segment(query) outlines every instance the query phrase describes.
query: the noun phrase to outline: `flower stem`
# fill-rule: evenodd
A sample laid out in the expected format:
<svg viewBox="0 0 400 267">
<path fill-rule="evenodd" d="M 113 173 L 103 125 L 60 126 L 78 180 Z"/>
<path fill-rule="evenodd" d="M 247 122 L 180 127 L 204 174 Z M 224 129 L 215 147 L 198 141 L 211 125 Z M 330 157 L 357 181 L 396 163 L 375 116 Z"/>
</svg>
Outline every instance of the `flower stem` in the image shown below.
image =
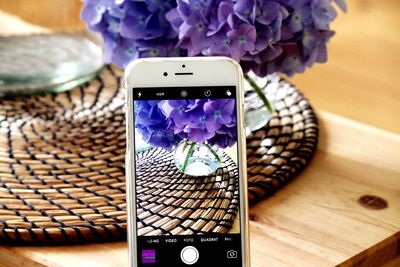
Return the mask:
<svg viewBox="0 0 400 267">
<path fill-rule="evenodd" d="M 209 144 L 205 144 L 206 146 L 210 151 L 216 158 L 220 163 L 222 162 L 221 159 L 216 152 Z"/>
<path fill-rule="evenodd" d="M 259 97 L 262 101 L 263 101 L 264 105 L 270 114 L 274 113 L 273 112 L 273 109 L 271 104 L 266 97 L 262 90 L 254 80 L 247 75 L 249 74 L 244 74 L 245 79 L 247 80 Z"/>
<path fill-rule="evenodd" d="M 190 146 L 185 158 L 182 168 L 183 173 L 186 169 L 189 159 L 193 152 L 195 145 L 195 143 L 192 143 Z"/>
</svg>

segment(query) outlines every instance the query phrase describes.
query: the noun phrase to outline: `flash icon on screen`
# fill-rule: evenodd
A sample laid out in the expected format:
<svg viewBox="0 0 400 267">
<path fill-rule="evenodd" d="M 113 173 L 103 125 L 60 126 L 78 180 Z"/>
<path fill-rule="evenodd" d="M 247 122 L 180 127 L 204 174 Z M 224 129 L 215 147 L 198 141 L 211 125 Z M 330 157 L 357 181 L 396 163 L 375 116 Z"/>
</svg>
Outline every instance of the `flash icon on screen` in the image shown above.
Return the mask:
<svg viewBox="0 0 400 267">
<path fill-rule="evenodd" d="M 138 92 L 138 97 L 140 98 L 142 94 L 141 92 Z"/>
<path fill-rule="evenodd" d="M 227 90 L 226 93 L 227 96 L 231 96 L 232 94 L 230 90 Z"/>
</svg>

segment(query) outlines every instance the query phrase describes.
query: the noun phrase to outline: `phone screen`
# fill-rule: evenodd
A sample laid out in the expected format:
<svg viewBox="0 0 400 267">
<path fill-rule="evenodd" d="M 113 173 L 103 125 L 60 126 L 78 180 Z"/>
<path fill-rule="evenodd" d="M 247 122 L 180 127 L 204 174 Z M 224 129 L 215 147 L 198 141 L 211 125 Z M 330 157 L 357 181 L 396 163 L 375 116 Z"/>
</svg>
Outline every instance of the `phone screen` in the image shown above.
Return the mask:
<svg viewBox="0 0 400 267">
<path fill-rule="evenodd" d="M 238 137 L 239 129 L 237 121 L 236 94 L 236 86 L 208 86 L 202 87 L 134 88 L 133 101 L 134 121 L 135 181 L 136 207 L 136 258 L 137 266 L 159 267 L 182 266 L 242 266 L 242 253 L 240 209 L 240 190 Z"/>
</svg>

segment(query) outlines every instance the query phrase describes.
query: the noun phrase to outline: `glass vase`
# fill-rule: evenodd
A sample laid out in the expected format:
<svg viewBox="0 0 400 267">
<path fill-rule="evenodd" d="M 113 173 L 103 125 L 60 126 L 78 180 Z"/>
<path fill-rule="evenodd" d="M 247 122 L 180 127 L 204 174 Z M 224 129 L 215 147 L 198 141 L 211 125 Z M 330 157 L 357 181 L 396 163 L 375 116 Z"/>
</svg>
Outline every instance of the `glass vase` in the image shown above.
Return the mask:
<svg viewBox="0 0 400 267">
<path fill-rule="evenodd" d="M 220 148 L 216 146 L 212 146 L 196 142 L 191 142 L 187 140 L 183 140 L 176 146 L 174 156 L 176 166 L 179 170 L 188 175 L 195 176 L 205 176 L 210 174 L 214 172 L 221 166 L 222 152 Z"/>
<path fill-rule="evenodd" d="M 249 73 L 245 75 L 245 84 L 244 88 L 245 92 L 245 114 L 246 134 L 248 135 L 260 129 L 266 125 L 271 118 L 274 110 L 274 102 L 277 97 L 278 87 L 278 83 L 275 81 L 280 78 L 275 74 L 268 75 L 264 78 L 260 78 L 253 73 Z"/>
</svg>

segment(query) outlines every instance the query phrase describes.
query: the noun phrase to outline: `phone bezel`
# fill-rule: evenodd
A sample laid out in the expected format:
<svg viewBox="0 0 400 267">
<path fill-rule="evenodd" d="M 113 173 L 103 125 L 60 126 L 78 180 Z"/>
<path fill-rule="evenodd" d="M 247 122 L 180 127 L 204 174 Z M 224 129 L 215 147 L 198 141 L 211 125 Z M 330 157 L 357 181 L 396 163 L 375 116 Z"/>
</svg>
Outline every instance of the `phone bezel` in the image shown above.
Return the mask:
<svg viewBox="0 0 400 267">
<path fill-rule="evenodd" d="M 137 237 L 136 220 L 136 204 L 134 180 L 135 178 L 135 170 L 134 153 L 133 92 L 135 87 L 139 88 L 148 87 L 207 86 L 235 86 L 236 90 L 236 102 L 238 133 L 238 151 L 239 176 L 240 188 L 239 192 L 240 206 L 240 220 L 243 261 L 242 267 L 250 267 L 248 219 L 247 182 L 246 154 L 245 135 L 243 109 L 244 111 L 243 86 L 243 75 L 240 65 L 235 61 L 230 58 L 224 57 L 183 57 L 181 58 L 152 58 L 138 59 L 130 63 L 125 70 L 124 85 L 126 89 L 126 129 L 127 143 L 126 162 L 127 206 L 129 258 L 129 266 L 137 267 L 136 253 L 137 247 L 135 241 Z M 181 72 L 192 73 L 192 75 L 174 75 Z M 167 72 L 167 77 L 163 74 Z"/>
</svg>

